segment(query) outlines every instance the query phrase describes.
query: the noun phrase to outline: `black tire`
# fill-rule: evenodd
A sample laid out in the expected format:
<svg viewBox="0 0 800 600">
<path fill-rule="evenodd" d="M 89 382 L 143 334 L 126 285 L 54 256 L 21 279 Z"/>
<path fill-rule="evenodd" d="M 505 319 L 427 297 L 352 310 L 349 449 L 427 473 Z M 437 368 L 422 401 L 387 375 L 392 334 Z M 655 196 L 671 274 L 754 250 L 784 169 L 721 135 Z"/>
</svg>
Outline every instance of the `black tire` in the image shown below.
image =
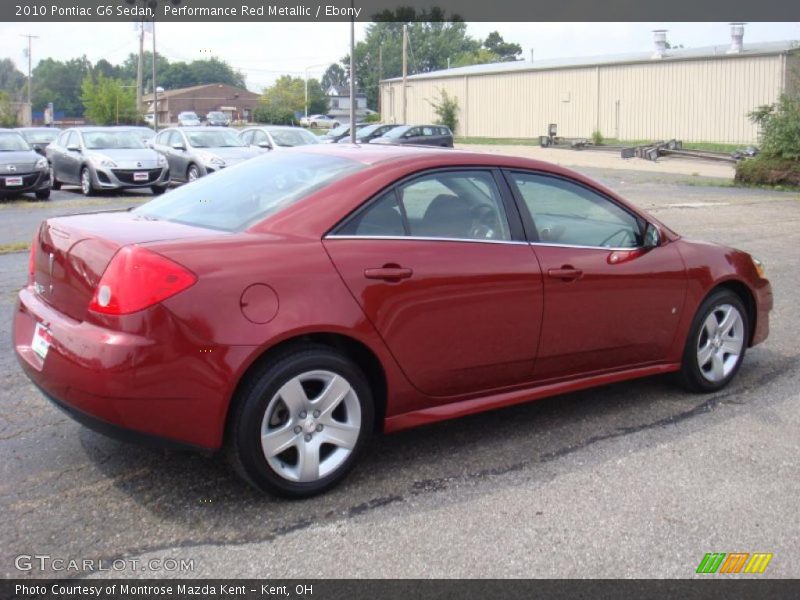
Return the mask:
<svg viewBox="0 0 800 600">
<path fill-rule="evenodd" d="M 186 181 L 189 182 L 200 178 L 201 174 L 199 169 L 195 164 L 190 164 L 187 170 L 186 177 Z M 196 173 L 194 179 L 192 177 L 192 172 Z"/>
<path fill-rule="evenodd" d="M 366 378 L 358 366 L 341 354 L 326 346 L 309 344 L 292 350 L 260 365 L 246 380 L 235 397 L 229 422 L 227 454 L 232 466 L 243 479 L 259 490 L 290 498 L 305 498 L 325 492 L 340 482 L 354 466 L 373 428 L 374 412 L 372 394 Z M 312 481 L 292 481 L 279 474 L 268 461 L 261 445 L 262 426 L 268 410 L 284 384 L 296 377 L 319 371 L 332 373 L 346 380 L 355 396 L 351 401 L 357 403 L 360 410 L 360 428 L 356 442 L 342 463 L 325 476 Z M 278 424 L 281 429 L 286 425 Z"/>
<path fill-rule="evenodd" d="M 164 193 L 165 193 L 169 186 L 165 185 L 161 186 L 153 185 L 155 186 L 151 186 L 151 190 L 154 195 L 160 195 Z"/>
<path fill-rule="evenodd" d="M 80 172 L 80 182 L 81 192 L 87 197 L 96 195 L 96 191 L 93 183 L 91 178 L 91 174 L 88 167 L 83 167 Z M 88 177 L 88 186 L 84 187 L 84 177 Z"/>
<path fill-rule="evenodd" d="M 54 171 L 52 167 L 52 165 L 50 169 L 51 188 L 52 190 L 56 190 L 57 191 L 61 189 L 61 182 L 56 179 Z"/>
<path fill-rule="evenodd" d="M 701 393 L 709 393 L 717 391 L 725 387 L 734 378 L 740 367 L 745 355 L 750 335 L 750 325 L 748 313 L 740 297 L 732 291 L 725 289 L 720 289 L 711 293 L 700 306 L 693 320 L 685 346 L 679 378 L 683 386 L 690 391 Z M 698 357 L 698 348 L 704 334 L 704 323 L 709 316 L 722 305 L 730 305 L 738 311 L 743 324 L 743 343 L 738 358 L 728 374 L 717 381 L 712 381 L 704 375 Z"/>
<path fill-rule="evenodd" d="M 48 200 L 50 197 L 51 190 L 48 188 L 49 189 L 39 190 L 35 192 L 35 196 L 37 200 Z"/>
</svg>

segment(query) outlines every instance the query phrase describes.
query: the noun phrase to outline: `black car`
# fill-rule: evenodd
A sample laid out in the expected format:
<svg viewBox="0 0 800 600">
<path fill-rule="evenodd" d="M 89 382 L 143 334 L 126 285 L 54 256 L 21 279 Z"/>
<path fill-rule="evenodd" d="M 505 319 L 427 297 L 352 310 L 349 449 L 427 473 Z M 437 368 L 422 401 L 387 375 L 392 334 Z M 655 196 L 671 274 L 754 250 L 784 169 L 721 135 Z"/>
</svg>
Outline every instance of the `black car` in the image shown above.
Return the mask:
<svg viewBox="0 0 800 600">
<path fill-rule="evenodd" d="M 208 126 L 219 126 L 226 127 L 230 125 L 231 120 L 229 116 L 225 113 L 220 111 L 211 111 L 206 116 L 206 122 Z"/>
<path fill-rule="evenodd" d="M 350 130 L 349 124 L 343 124 L 332 129 L 319 138 L 322 143 L 336 143 L 340 141 L 349 142 Z M 356 123 L 356 136 L 360 130 L 365 128 L 370 124 L 364 123 Z"/>
<path fill-rule="evenodd" d="M 25 127 L 15 129 L 28 143 L 39 154 L 44 155 L 46 147 L 56 139 L 60 133 L 60 129 L 47 127 Z"/>
<path fill-rule="evenodd" d="M 362 143 L 367 143 L 373 139 L 380 137 L 384 135 L 393 129 L 402 126 L 399 124 L 390 124 L 376 123 L 364 127 L 361 129 L 357 130 L 356 135 L 357 142 Z"/>
<path fill-rule="evenodd" d="M 418 126 L 406 126 L 396 127 L 381 137 L 371 140 L 371 143 L 396 144 L 405 144 L 426 145 L 453 148 L 453 136 L 451 131 L 448 127 L 440 125 L 420 125 Z"/>
<path fill-rule="evenodd" d="M 9 129 L 0 129 L 0 197 L 29 193 L 34 193 L 37 199 L 42 200 L 48 199 L 50 195 L 50 171 L 47 159 L 35 152 L 31 146 L 17 131 Z"/>
</svg>

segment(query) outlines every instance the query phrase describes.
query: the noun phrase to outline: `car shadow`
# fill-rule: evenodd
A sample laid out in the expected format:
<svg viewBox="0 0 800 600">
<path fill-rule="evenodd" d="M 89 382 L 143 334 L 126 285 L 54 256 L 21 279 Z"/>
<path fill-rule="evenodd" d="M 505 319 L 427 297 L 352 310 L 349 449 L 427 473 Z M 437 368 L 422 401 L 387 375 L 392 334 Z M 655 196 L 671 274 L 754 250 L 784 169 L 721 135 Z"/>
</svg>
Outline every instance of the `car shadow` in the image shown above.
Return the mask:
<svg viewBox="0 0 800 600">
<path fill-rule="evenodd" d="M 546 399 L 371 439 L 358 467 L 341 485 L 323 495 L 300 502 L 275 498 L 250 488 L 232 473 L 223 456 L 204 457 L 193 453 L 149 449 L 126 445 L 81 427 L 79 439 L 88 459 L 113 484 L 116 494 L 91 500 L 99 504 L 93 509 L 101 512 L 106 501 L 118 520 L 114 530 L 137 532 L 126 544 L 127 553 L 177 546 L 210 543 L 241 543 L 270 540 L 291 531 L 354 516 L 387 505 L 452 488 L 471 486 L 473 493 L 481 493 L 480 482 L 493 481 L 485 490 L 515 483 L 511 473 L 536 479 L 551 477 L 541 466 L 604 442 L 707 415 L 716 420 L 730 418 L 734 411 L 712 410 L 727 403 L 740 404 L 748 391 L 795 369 L 799 361 L 759 348 L 744 364 L 733 385 L 714 395 L 689 394 L 676 385 L 672 376 L 657 376 Z M 150 521 L 171 524 L 142 533 L 140 523 Z M 683 435 L 681 428 L 672 428 L 669 435 Z M 122 512 L 117 505 L 121 502 L 128 507 Z"/>
</svg>

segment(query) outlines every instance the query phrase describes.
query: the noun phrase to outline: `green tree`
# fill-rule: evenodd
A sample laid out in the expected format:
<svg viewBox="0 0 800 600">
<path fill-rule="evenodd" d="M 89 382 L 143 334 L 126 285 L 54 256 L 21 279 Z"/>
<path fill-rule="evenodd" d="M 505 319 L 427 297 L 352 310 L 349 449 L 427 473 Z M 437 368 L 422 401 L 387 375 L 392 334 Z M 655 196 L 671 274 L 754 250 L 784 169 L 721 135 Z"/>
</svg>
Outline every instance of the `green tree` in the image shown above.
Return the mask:
<svg viewBox="0 0 800 600">
<path fill-rule="evenodd" d="M 457 98 L 450 96 L 444 89 L 440 89 L 438 98 L 433 100 L 427 99 L 428 103 L 432 106 L 437 117 L 436 124 L 448 126 L 451 131 L 455 133 L 458 122 L 458 117 L 459 107 Z"/>
<path fill-rule="evenodd" d="M 48 58 L 40 61 L 33 71 L 33 78 L 32 101 L 34 111 L 40 111 L 44 109 L 48 102 L 52 102 L 56 111 L 63 111 L 65 115 L 74 117 L 83 115 L 83 104 L 81 100 L 81 82 L 92 73 L 92 65 L 85 56 L 63 62 Z"/>
<path fill-rule="evenodd" d="M 506 42 L 504 40 L 498 31 L 494 31 L 489 34 L 482 44 L 484 48 L 498 57 L 498 61 L 514 61 L 518 60 L 518 56 L 522 53 L 522 49 L 519 44 Z"/>
<path fill-rule="evenodd" d="M 11 59 L 6 58 L 0 60 L 0 90 L 8 93 L 9 99 L 18 98 L 22 92 L 26 84 L 27 79 L 24 74 L 19 71 Z"/>
<path fill-rule="evenodd" d="M 305 80 L 301 77 L 293 77 L 289 75 L 283 75 L 271 86 L 265 89 L 260 100 L 260 106 L 270 111 L 269 114 L 277 114 L 288 109 L 289 111 L 303 113 L 305 109 Z M 308 79 L 308 113 L 326 113 L 328 109 L 328 101 L 320 83 L 315 79 Z"/>
<path fill-rule="evenodd" d="M 348 83 L 347 73 L 343 67 L 336 63 L 332 63 L 325 72 L 322 77 L 321 82 L 322 88 L 326 91 L 331 87 L 345 87 Z"/>
<path fill-rule="evenodd" d="M 796 161 L 800 160 L 800 93 L 783 93 L 776 104 L 769 106 L 762 106 L 751 112 L 749 116 L 752 121 L 758 124 L 762 134 L 762 138 L 760 150 L 763 157 Z"/>
<path fill-rule="evenodd" d="M 11 97 L 9 93 L 3 90 L 0 90 L 0 127 L 17 127 L 17 122 L 16 113 L 12 104 Z"/>
<path fill-rule="evenodd" d="M 81 99 L 85 107 L 85 117 L 91 122 L 98 125 L 107 125 L 119 123 L 136 123 L 137 117 L 135 91 L 131 88 L 125 88 L 123 80 L 113 79 L 108 79 L 101 72 L 94 80 L 90 75 L 83 80 Z"/>
<path fill-rule="evenodd" d="M 463 54 L 476 53 L 482 44 L 466 34 L 466 25 L 458 15 L 447 16 L 443 10 L 437 7 L 419 11 L 411 7 L 403 7 L 392 11 L 385 11 L 374 16 L 374 22 L 367 26 L 365 39 L 356 45 L 354 55 L 357 87 L 367 95 L 369 108 L 376 108 L 380 78 L 396 77 L 402 75 L 402 33 L 404 24 L 408 24 L 409 36 L 409 50 L 408 65 L 410 74 L 426 72 L 447 68 L 448 58 L 453 59 Z M 349 55 L 340 61 L 349 69 Z M 379 48 L 382 56 L 382 65 L 379 65 Z"/>
</svg>

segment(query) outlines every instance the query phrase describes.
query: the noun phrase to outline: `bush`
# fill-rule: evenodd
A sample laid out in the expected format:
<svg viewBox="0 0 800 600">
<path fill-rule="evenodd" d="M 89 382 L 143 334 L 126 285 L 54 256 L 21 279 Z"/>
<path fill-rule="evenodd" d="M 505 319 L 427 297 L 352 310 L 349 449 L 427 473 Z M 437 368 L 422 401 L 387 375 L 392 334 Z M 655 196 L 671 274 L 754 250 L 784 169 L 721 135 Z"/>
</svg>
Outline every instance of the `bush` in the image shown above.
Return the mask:
<svg viewBox="0 0 800 600">
<path fill-rule="evenodd" d="M 17 120 L 16 113 L 12 104 L 10 96 L 5 91 L 0 91 L 0 127 L 9 128 L 17 126 Z"/>
<path fill-rule="evenodd" d="M 380 122 L 382 116 L 378 113 L 370 113 L 372 114 L 368 114 L 364 119 L 364 122 L 369 123 L 376 123 Z"/>
<path fill-rule="evenodd" d="M 771 158 L 763 156 L 757 158 L 740 161 L 736 167 L 735 180 L 740 183 L 751 184 L 786 185 L 791 186 L 800 186 L 800 161 Z"/>
<path fill-rule="evenodd" d="M 295 124 L 295 116 L 293 111 L 287 108 L 280 108 L 264 105 L 260 105 L 253 112 L 253 117 L 255 122 L 279 125 L 291 125 Z"/>
<path fill-rule="evenodd" d="M 783 94 L 775 105 L 759 107 L 748 115 L 753 123 L 759 124 L 762 134 L 760 154 L 767 158 L 791 160 L 800 160 L 800 95 Z"/>
<path fill-rule="evenodd" d="M 602 134 L 599 130 L 594 130 L 591 135 L 592 143 L 595 145 L 602 145 L 604 141 L 604 138 Z"/>
<path fill-rule="evenodd" d="M 435 101 L 427 100 L 429 104 L 433 107 L 434 111 L 438 118 L 435 124 L 447 126 L 454 134 L 458 123 L 458 115 L 459 107 L 457 98 L 449 96 L 445 90 L 439 89 L 439 99 Z"/>
</svg>

